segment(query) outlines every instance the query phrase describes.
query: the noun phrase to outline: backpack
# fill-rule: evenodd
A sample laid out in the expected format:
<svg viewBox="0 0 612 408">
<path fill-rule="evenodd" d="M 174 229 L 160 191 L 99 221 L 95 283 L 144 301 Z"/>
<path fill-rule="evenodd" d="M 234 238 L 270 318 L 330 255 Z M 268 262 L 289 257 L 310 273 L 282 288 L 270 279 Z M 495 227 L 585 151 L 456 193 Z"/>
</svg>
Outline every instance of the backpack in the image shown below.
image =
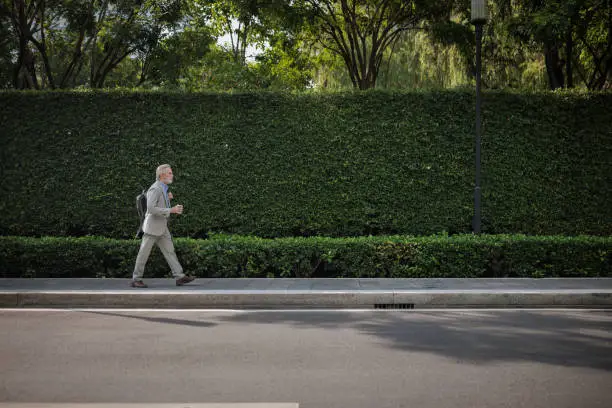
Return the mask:
<svg viewBox="0 0 612 408">
<path fill-rule="evenodd" d="M 136 238 L 141 238 L 143 235 L 143 225 L 147 209 L 147 190 L 143 188 L 142 192 L 136 198 L 136 207 L 139 217 L 140 222 L 138 230 L 136 234 Z"/>
</svg>

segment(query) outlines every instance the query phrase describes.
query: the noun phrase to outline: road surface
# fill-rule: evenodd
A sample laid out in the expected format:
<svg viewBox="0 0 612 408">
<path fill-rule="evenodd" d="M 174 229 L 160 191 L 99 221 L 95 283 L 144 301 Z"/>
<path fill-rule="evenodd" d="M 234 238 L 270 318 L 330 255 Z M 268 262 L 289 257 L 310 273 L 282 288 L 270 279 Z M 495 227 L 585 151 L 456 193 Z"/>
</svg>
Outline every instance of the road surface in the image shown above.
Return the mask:
<svg viewBox="0 0 612 408">
<path fill-rule="evenodd" d="M 0 408 L 10 403 L 136 403 L 155 408 L 155 403 L 289 403 L 302 408 L 421 408 L 492 407 L 609 408 L 612 404 L 612 311 L 563 310 L 299 311 L 21 310 L 0 310 Z"/>
</svg>

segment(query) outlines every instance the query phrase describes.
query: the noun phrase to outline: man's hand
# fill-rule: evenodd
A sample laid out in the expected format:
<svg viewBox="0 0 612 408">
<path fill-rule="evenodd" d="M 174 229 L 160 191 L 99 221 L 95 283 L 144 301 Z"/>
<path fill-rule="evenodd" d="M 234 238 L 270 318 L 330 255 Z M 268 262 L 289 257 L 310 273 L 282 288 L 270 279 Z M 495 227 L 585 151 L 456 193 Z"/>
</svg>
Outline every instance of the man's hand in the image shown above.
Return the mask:
<svg viewBox="0 0 612 408">
<path fill-rule="evenodd" d="M 171 200 L 173 199 L 173 196 L 171 192 L 168 192 L 168 199 Z"/>
<path fill-rule="evenodd" d="M 177 205 L 173 207 L 172 207 L 170 211 L 170 213 L 178 214 L 182 214 L 183 212 L 183 206 L 181 205 Z"/>
</svg>

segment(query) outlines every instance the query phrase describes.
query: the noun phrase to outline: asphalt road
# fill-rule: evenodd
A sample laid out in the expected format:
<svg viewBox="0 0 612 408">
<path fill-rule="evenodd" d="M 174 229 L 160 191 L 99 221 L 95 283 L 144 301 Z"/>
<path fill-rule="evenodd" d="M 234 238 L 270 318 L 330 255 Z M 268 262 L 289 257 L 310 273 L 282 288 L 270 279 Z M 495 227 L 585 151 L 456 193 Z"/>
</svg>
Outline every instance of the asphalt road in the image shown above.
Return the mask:
<svg viewBox="0 0 612 408">
<path fill-rule="evenodd" d="M 551 407 L 612 407 L 612 311 L 534 311 L 530 310 L 470 311 L 139 311 L 0 310 L 0 406 L 9 402 L 73 403 L 298 403 L 300 408 L 340 408 Z"/>
</svg>

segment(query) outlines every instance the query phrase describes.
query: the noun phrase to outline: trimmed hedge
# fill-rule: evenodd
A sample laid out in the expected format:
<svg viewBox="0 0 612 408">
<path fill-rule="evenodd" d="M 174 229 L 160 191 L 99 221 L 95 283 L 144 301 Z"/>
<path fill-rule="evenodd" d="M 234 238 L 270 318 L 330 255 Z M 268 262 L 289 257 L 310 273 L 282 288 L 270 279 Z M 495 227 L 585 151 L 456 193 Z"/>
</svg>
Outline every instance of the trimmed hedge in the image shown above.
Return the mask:
<svg viewBox="0 0 612 408">
<path fill-rule="evenodd" d="M 507 235 L 489 236 L 462 235 L 452 236 L 438 235 L 422 237 L 399 236 L 344 238 L 301 237 L 272 239 L 238 236 L 215 235 L 206 240 L 179 238 L 175 240 L 176 252 L 185 270 L 199 277 L 222 277 L 227 278 L 250 277 L 433 277 L 437 278 L 508 277 L 612 277 L 612 238 L 587 236 L 576 237 Z M 0 237 L 0 276 L 32 278 L 63 277 L 130 278 L 139 246 L 138 240 L 115 240 L 95 237 L 73 238 L 46 237 L 42 238 L 12 237 Z M 146 268 L 145 277 L 171 277 L 170 271 L 159 250 L 155 247 Z"/>
<path fill-rule="evenodd" d="M 174 199 L 185 206 L 185 214 L 173 219 L 171 230 L 175 236 L 198 238 L 209 232 L 271 237 L 302 236 L 421 235 L 470 233 L 473 210 L 474 158 L 474 94 L 466 92 L 373 92 L 288 95 L 264 93 L 238 94 L 194 94 L 107 92 L 0 92 L 0 174 L 3 192 L 0 202 L 0 235 L 47 236 L 72 236 L 95 235 L 124 239 L 134 237 L 138 224 L 134 197 L 154 180 L 155 166 L 168 161 L 175 169 Z M 612 94 L 517 94 L 487 92 L 483 103 L 482 190 L 483 232 L 490 234 L 513 233 L 544 235 L 612 235 Z"/>
</svg>

